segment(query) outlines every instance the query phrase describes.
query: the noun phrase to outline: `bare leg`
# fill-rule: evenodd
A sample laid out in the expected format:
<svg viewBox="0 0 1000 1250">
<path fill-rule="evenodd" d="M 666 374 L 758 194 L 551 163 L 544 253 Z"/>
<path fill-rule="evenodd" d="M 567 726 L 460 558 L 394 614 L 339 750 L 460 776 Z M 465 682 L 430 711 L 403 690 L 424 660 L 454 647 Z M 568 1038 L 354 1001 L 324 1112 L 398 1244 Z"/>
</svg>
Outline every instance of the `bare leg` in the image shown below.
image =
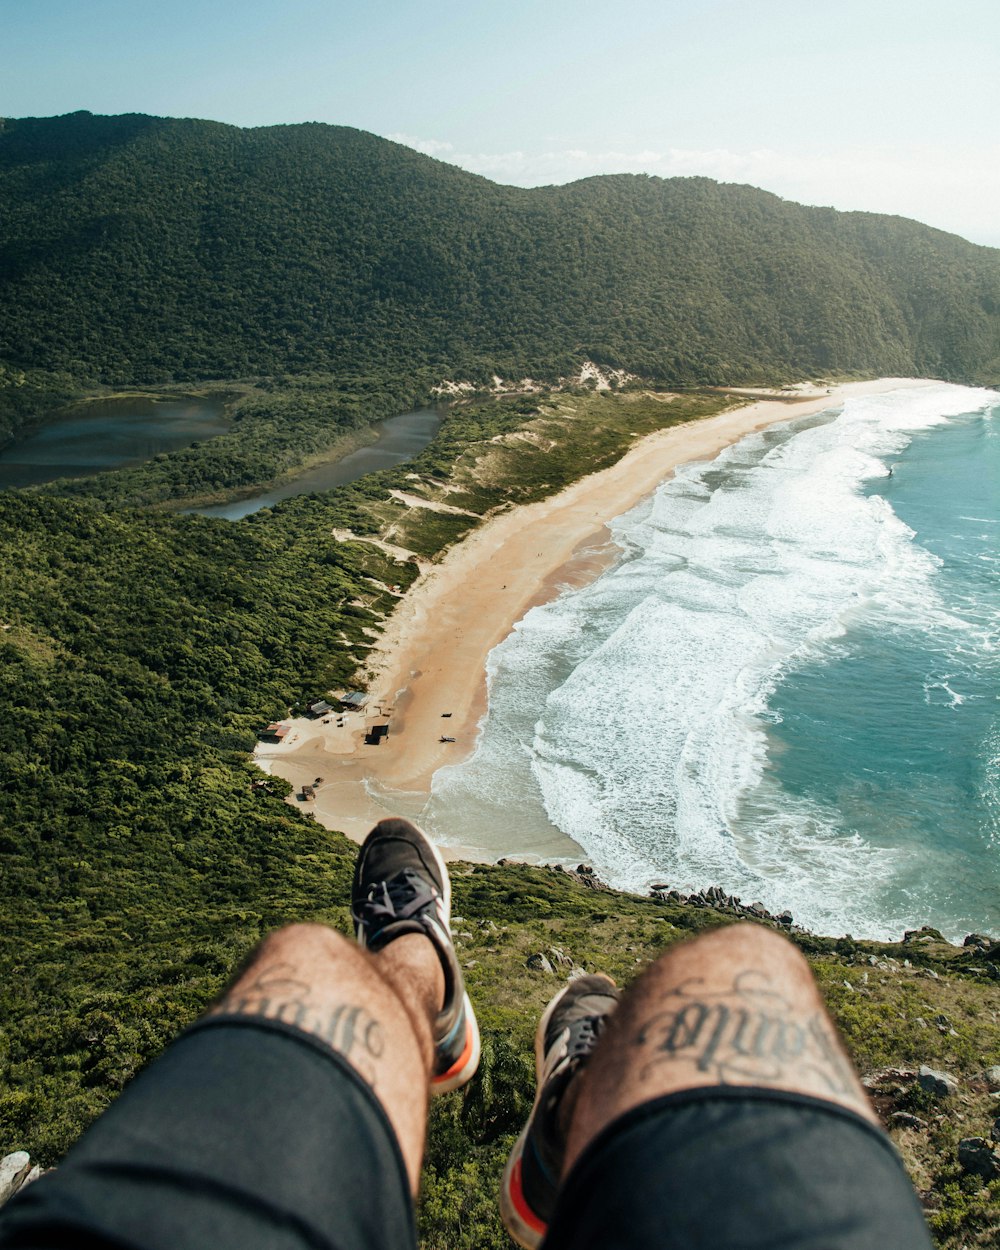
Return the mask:
<svg viewBox="0 0 1000 1250">
<path fill-rule="evenodd" d="M 433 1058 L 432 1022 L 443 1001 L 444 981 L 440 960 L 430 941 L 419 933 L 401 936 L 375 956 L 323 925 L 295 924 L 271 934 L 257 949 L 246 967 L 210 1012 L 246 1014 L 282 1021 L 315 1035 L 345 1059 L 373 1089 L 396 1133 L 412 1191 L 416 1193 L 424 1143 L 430 1074 Z"/>
<path fill-rule="evenodd" d="M 610 1018 L 588 1065 L 577 1076 L 563 1175 L 567 1173 L 586 1146 L 603 1128 L 634 1107 L 658 1097 L 691 1088 L 715 1085 L 745 1085 L 795 1091 L 841 1104 L 877 1124 L 876 1117 L 827 1014 L 806 961 L 789 941 L 762 926 L 737 925 L 713 931 L 667 952 L 637 980 Z"/>
</svg>

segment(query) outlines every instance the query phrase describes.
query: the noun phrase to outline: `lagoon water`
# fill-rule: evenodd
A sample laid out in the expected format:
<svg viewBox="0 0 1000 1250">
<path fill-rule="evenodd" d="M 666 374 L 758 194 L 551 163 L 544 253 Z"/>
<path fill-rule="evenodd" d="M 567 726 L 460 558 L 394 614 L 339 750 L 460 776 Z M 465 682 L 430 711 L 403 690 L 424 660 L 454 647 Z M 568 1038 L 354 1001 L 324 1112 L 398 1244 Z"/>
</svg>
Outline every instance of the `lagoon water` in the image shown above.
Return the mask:
<svg viewBox="0 0 1000 1250">
<path fill-rule="evenodd" d="M 642 892 L 655 880 L 690 889 L 716 884 L 824 933 L 898 938 L 905 928 L 931 923 L 953 938 L 975 930 L 1000 933 L 1000 393 L 943 384 L 852 400 L 842 408 L 765 431 L 726 450 L 713 464 L 690 465 L 612 527 L 623 555 L 599 580 L 532 611 L 489 659 L 490 710 L 471 760 L 439 771 L 424 819 L 441 839 L 547 858 L 556 830 L 576 839 L 603 878 Z"/>
<path fill-rule="evenodd" d="M 0 489 L 43 484 L 57 479 L 79 477 L 141 463 L 160 453 L 180 449 L 200 439 L 209 439 L 225 431 L 229 425 L 220 402 L 187 399 L 160 401 L 138 397 L 92 401 L 65 410 L 0 451 Z"/>
</svg>

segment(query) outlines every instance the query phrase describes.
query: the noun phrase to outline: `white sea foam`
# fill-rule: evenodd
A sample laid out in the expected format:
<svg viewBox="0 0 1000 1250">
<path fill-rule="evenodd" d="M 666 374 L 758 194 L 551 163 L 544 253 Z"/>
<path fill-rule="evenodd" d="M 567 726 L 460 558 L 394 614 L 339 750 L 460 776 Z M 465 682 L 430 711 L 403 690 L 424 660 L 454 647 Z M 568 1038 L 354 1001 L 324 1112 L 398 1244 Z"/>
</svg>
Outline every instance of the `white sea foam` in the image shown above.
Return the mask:
<svg viewBox="0 0 1000 1250">
<path fill-rule="evenodd" d="M 490 659 L 491 714 L 472 761 L 438 775 L 430 814 L 457 801 L 504 811 L 515 829 L 541 821 L 532 776 L 550 821 L 582 845 L 601 874 L 620 887 L 643 890 L 655 879 L 695 888 L 714 883 L 780 910 L 789 905 L 801 921 L 817 929 L 890 936 L 908 917 L 887 915 L 879 893 L 896 869 L 896 854 L 843 831 L 834 815 L 812 801 L 778 794 L 768 773 L 770 697 L 781 680 L 798 666 L 832 658 L 847 627 L 861 620 L 886 631 L 923 622 L 929 631 L 959 632 L 968 626 L 944 608 L 933 588 L 938 564 L 880 496 L 861 493 L 866 483 L 887 475 L 887 461 L 901 453 L 914 433 L 996 401 L 996 393 L 942 385 L 849 401 L 834 419 L 806 421 L 794 436 L 765 431 L 727 450 L 711 465 L 687 465 L 651 499 L 612 525 L 625 558 L 596 582 L 531 612 Z M 927 698 L 962 703 L 944 671 L 926 685 Z"/>
</svg>

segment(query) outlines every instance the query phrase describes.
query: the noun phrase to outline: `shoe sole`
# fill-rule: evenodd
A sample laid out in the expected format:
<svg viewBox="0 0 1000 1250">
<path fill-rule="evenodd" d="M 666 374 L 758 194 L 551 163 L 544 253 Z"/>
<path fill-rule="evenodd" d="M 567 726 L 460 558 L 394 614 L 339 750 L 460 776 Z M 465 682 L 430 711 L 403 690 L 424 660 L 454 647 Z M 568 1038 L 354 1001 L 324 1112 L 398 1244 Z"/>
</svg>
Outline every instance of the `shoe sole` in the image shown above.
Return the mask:
<svg viewBox="0 0 1000 1250">
<path fill-rule="evenodd" d="M 499 1204 L 501 1218 L 508 1233 L 524 1250 L 538 1250 L 547 1232 L 548 1225 L 531 1210 L 524 1196 L 521 1175 L 522 1159 L 529 1132 L 542 1092 L 545 1036 L 550 1019 L 557 1006 L 572 984 L 568 982 L 549 1003 L 538 1024 L 535 1039 L 536 1091 L 531 1112 L 508 1158 L 501 1181 Z"/>
<path fill-rule="evenodd" d="M 481 1040 L 477 1020 L 468 993 L 463 986 L 463 1000 L 466 1023 L 466 1038 L 462 1053 L 454 1065 L 444 1073 L 432 1078 L 430 1092 L 432 1096 L 439 1096 L 456 1090 L 467 1084 L 478 1068 L 481 1050 Z M 418 829 L 430 851 L 445 887 L 443 894 L 443 904 L 449 938 L 453 940 L 450 927 L 451 919 L 451 895 L 450 874 L 437 846 Z"/>
</svg>

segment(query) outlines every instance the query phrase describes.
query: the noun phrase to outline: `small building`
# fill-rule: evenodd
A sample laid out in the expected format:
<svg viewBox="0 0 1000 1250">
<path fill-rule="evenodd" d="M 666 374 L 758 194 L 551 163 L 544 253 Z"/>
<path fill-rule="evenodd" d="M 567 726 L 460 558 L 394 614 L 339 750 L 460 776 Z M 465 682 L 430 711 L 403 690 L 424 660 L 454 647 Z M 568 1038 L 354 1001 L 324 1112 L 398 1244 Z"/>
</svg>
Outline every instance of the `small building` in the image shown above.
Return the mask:
<svg viewBox="0 0 1000 1250">
<path fill-rule="evenodd" d="M 290 730 L 290 726 L 277 722 L 269 724 L 261 733 L 260 738 L 280 742 L 286 737 Z"/>
<path fill-rule="evenodd" d="M 359 710 L 363 709 L 369 699 L 366 693 L 358 691 L 352 691 L 339 698 L 338 702 L 344 707 L 349 710 Z"/>
<path fill-rule="evenodd" d="M 307 709 L 310 715 L 317 718 L 324 716 L 334 711 L 333 705 L 323 699 L 319 699 L 312 702 L 307 705 Z"/>
</svg>

